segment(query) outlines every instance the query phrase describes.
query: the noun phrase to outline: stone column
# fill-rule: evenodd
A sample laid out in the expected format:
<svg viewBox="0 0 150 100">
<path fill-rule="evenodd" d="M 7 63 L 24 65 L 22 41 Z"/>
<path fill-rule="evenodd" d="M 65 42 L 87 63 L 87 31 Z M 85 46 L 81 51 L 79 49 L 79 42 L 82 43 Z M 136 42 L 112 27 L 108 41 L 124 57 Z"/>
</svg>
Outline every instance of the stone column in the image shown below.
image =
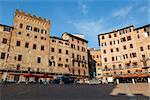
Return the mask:
<svg viewBox="0 0 150 100">
<path fill-rule="evenodd" d="M 148 77 L 148 83 L 150 83 L 150 77 Z"/>
<path fill-rule="evenodd" d="M 135 81 L 133 77 L 132 79 L 132 83 L 135 84 Z"/>
<path fill-rule="evenodd" d="M 119 79 L 116 79 L 116 83 L 119 84 Z"/>
</svg>

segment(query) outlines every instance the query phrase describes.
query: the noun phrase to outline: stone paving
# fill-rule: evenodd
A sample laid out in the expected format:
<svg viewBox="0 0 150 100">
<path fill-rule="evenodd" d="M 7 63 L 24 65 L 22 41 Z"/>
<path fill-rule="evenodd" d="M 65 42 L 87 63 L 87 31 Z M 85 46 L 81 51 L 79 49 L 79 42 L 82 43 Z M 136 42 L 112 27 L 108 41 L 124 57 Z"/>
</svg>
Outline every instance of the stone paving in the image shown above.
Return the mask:
<svg viewBox="0 0 150 100">
<path fill-rule="evenodd" d="M 0 100 L 150 100 L 150 84 L 146 83 L 141 83 L 143 84 L 121 84 L 117 85 L 111 84 L 91 85 L 54 85 L 48 84 L 50 85 L 36 84 L 27 84 L 29 85 L 23 84 L 9 84 L 3 85 L 5 84 L 0 84 L 1 89 L 0 94 Z"/>
<path fill-rule="evenodd" d="M 127 84 L 118 84 L 113 90 L 110 94 L 113 95 L 117 95 L 119 93 L 125 94 L 129 96 L 134 96 L 134 94 L 143 94 L 145 96 L 149 96 L 150 98 L 150 84 L 146 83 L 139 83 L 135 84 L 129 83 Z"/>
</svg>

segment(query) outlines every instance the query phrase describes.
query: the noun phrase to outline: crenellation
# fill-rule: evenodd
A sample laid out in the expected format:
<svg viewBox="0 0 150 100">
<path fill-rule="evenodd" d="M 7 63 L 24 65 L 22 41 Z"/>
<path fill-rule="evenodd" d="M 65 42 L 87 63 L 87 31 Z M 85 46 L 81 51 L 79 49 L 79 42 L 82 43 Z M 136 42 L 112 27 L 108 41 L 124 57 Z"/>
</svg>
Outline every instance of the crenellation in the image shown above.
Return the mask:
<svg viewBox="0 0 150 100">
<path fill-rule="evenodd" d="M 23 11 L 19 11 L 18 8 L 15 12 L 15 16 L 19 16 L 17 17 L 23 16 L 23 18 L 28 20 L 29 19 L 31 18 L 33 22 L 34 20 L 36 23 L 36 19 L 38 22 L 42 22 L 45 23 L 50 24 L 50 20 L 45 18 L 39 17 L 35 15 L 31 15 L 30 13 L 26 13 Z"/>
</svg>

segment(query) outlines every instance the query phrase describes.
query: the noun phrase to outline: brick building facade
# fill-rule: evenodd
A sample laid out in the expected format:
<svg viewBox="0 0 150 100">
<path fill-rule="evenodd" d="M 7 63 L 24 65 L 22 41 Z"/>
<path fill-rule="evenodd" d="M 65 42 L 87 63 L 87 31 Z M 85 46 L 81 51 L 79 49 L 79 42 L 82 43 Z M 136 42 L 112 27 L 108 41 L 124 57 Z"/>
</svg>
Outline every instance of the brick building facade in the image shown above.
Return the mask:
<svg viewBox="0 0 150 100">
<path fill-rule="evenodd" d="M 115 30 L 111 32 L 100 34 L 98 35 L 101 52 L 102 59 L 103 75 L 104 77 L 108 77 L 111 76 L 115 78 L 122 78 L 119 80 L 125 80 L 123 79 L 127 78 L 127 81 L 133 81 L 131 80 L 135 79 L 135 81 L 139 81 L 137 79 L 142 77 L 146 77 L 141 80 L 143 81 L 147 79 L 145 78 L 150 76 L 149 72 L 150 72 L 149 66 L 150 67 L 150 25 L 146 25 L 138 28 L 134 28 L 134 26 L 130 26 L 117 30 Z"/>
<path fill-rule="evenodd" d="M 68 74 L 74 76 L 76 76 L 76 78 L 81 78 L 83 79 L 88 77 L 88 68 L 86 60 L 87 60 L 87 42 L 86 40 L 74 35 L 69 35 L 74 37 L 75 41 L 80 41 L 80 44 L 79 43 L 75 43 L 74 45 L 78 45 L 82 44 L 82 48 L 78 47 L 80 48 L 80 50 L 72 49 L 72 45 L 70 40 L 67 40 L 66 35 L 68 35 L 69 34 L 63 33 L 62 38 L 54 37 L 50 37 L 50 20 L 32 15 L 29 14 L 22 11 L 16 10 L 14 17 L 14 23 L 13 27 L 4 25 L 0 25 L 0 33 L 1 39 L 0 37 L 1 42 L 0 49 L 0 79 L 6 79 L 11 81 L 15 80 L 16 81 L 23 80 L 34 81 L 38 81 L 39 79 L 40 78 L 48 80 L 53 79 L 54 76 L 59 75 L 63 75 Z M 73 68 L 72 61 L 71 57 L 73 52 L 77 52 L 76 56 L 81 53 L 80 57 L 83 57 L 81 66 L 80 66 Z"/>
</svg>

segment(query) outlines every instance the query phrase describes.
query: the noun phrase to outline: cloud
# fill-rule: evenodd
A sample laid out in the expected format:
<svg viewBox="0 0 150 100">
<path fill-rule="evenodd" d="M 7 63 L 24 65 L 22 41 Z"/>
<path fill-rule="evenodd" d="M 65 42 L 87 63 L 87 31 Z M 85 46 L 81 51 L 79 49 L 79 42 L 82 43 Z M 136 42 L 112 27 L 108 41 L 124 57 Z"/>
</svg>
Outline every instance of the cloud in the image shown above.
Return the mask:
<svg viewBox="0 0 150 100">
<path fill-rule="evenodd" d="M 127 6 L 129 7 L 122 8 L 118 10 L 118 9 L 114 11 L 113 10 L 112 16 L 115 17 L 119 17 L 126 16 L 132 11 L 133 7 L 134 6 Z"/>
<path fill-rule="evenodd" d="M 98 20 L 89 20 L 87 19 L 83 20 L 79 20 L 69 21 L 68 23 L 72 25 L 77 32 L 82 34 L 84 35 L 87 40 L 88 38 L 89 43 L 88 43 L 91 48 L 93 47 L 98 48 L 99 48 L 98 45 L 98 34 L 100 34 L 100 32 L 105 32 L 107 28 L 105 28 L 104 21 L 105 23 L 105 19 L 102 19 L 102 18 Z"/>
<path fill-rule="evenodd" d="M 84 15 L 87 15 L 88 13 L 88 7 L 85 1 L 83 0 L 79 0 L 78 3 L 79 8 Z"/>
<path fill-rule="evenodd" d="M 78 20 L 74 21 L 69 21 L 68 23 L 72 24 L 76 29 L 78 32 L 84 33 L 90 35 L 97 34 L 101 31 L 103 26 L 102 22 L 105 20 L 102 19 L 98 19 L 100 20 L 80 20 L 76 21 Z"/>
<path fill-rule="evenodd" d="M 82 13 L 85 15 L 88 13 L 87 6 L 88 5 L 83 4 L 82 7 Z"/>
<path fill-rule="evenodd" d="M 145 6 L 140 7 L 138 11 L 141 12 L 149 12 L 150 8 L 148 4 L 148 6 L 145 5 Z"/>
</svg>

